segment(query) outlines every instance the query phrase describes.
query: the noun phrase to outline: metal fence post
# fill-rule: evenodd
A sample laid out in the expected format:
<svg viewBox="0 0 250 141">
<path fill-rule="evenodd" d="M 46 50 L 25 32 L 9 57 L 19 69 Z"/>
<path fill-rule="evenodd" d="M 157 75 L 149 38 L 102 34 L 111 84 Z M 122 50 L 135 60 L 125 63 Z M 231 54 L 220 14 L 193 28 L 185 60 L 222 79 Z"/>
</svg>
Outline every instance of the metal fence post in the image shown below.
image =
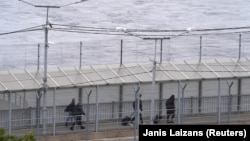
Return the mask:
<svg viewBox="0 0 250 141">
<path fill-rule="evenodd" d="M 8 124 L 8 135 L 11 135 L 12 127 L 12 108 L 11 97 L 11 93 L 9 90 L 8 97 L 9 107 L 9 111 Z"/>
<path fill-rule="evenodd" d="M 112 101 L 112 108 L 111 106 L 112 110 L 111 108 L 112 112 L 112 119 L 114 119 L 114 111 L 115 107 L 114 109 L 115 105 L 115 103 L 116 102 Z"/>
<path fill-rule="evenodd" d="M 120 85 L 119 88 L 119 118 L 122 118 L 123 114 L 123 85 Z"/>
<path fill-rule="evenodd" d="M 38 44 L 38 59 L 37 70 L 41 69 L 40 68 L 40 44 Z"/>
<path fill-rule="evenodd" d="M 162 63 L 162 57 L 163 45 L 163 39 L 161 39 L 160 42 L 160 63 Z"/>
<path fill-rule="evenodd" d="M 82 65 L 82 40 L 80 43 L 80 67 L 79 65 L 80 69 Z"/>
<path fill-rule="evenodd" d="M 29 125 L 30 123 L 30 127 L 32 127 L 32 107 L 28 107 L 27 109 L 28 111 L 28 115 L 30 116 L 28 116 L 30 120 Z"/>
<path fill-rule="evenodd" d="M 97 84 L 96 89 L 96 110 L 95 123 L 95 130 L 97 133 L 99 126 L 99 101 L 98 97 L 99 93 L 99 87 Z"/>
<path fill-rule="evenodd" d="M 182 124 L 183 116 L 184 103 L 183 105 L 184 101 L 183 99 L 184 96 L 184 91 L 187 85 L 186 83 L 183 87 L 180 81 L 178 81 L 178 124 Z M 181 99 L 180 96 L 180 92 L 181 94 Z M 180 91 L 181 88 L 181 93 Z"/>
<path fill-rule="evenodd" d="M 56 105 L 55 107 L 56 99 L 56 95 L 55 97 L 56 92 L 56 88 L 54 88 L 53 93 L 53 136 L 55 136 L 56 128 L 55 130 L 56 122 Z"/>
<path fill-rule="evenodd" d="M 221 120 L 220 122 L 221 118 L 221 79 L 218 79 L 218 97 L 217 110 L 217 124 L 220 124 Z"/>
<path fill-rule="evenodd" d="M 40 112 L 40 106 L 41 98 L 42 94 L 40 90 L 38 90 L 36 94 L 37 102 L 37 106 L 36 104 L 37 108 L 36 119 L 37 130 L 36 133 L 37 131 L 36 136 L 36 140 L 39 141 L 40 137 L 40 128 L 39 130 L 40 126 L 40 118 L 41 120 L 40 115 L 41 115 Z"/>
<path fill-rule="evenodd" d="M 183 87 L 180 82 L 181 89 L 182 87 L 182 91 L 181 104 L 181 109 L 182 107 L 181 114 L 181 125 L 183 121 L 184 105 L 184 91 L 187 85 L 185 84 Z"/>
<path fill-rule="evenodd" d="M 191 116 L 193 113 L 193 106 L 194 108 L 193 104 L 194 106 L 193 102 L 194 100 L 192 99 L 194 99 L 192 95 L 191 97 Z"/>
<path fill-rule="evenodd" d="M 26 91 L 24 91 L 23 104 L 23 106 L 24 108 L 28 106 L 29 105 L 25 105 L 27 104 L 26 101 Z"/>
<path fill-rule="evenodd" d="M 135 114 L 134 112 L 135 119 L 134 130 L 134 141 L 136 141 L 136 133 L 137 135 L 136 130 L 138 129 L 139 125 L 139 103 L 140 105 L 139 101 L 139 97 L 138 96 L 140 95 L 138 95 L 140 88 L 140 83 L 138 83 L 137 88 L 134 86 L 135 94 L 135 112 L 134 110 Z"/>
<path fill-rule="evenodd" d="M 89 140 L 89 124 L 88 126 L 89 122 L 89 99 L 92 92 L 92 90 L 88 91 L 89 90 L 85 89 L 87 94 L 87 116 L 86 114 L 87 118 L 87 122 L 86 133 L 87 140 L 86 138 L 87 141 Z"/>
<path fill-rule="evenodd" d="M 180 121 L 181 119 L 180 115 L 181 115 L 180 109 L 181 105 L 180 107 L 181 103 L 180 98 L 180 83 L 178 80 L 178 107 L 177 120 L 178 125 L 182 122 Z"/>
<path fill-rule="evenodd" d="M 238 58 L 240 61 L 241 57 L 241 34 L 239 34 L 239 54 Z"/>
<path fill-rule="evenodd" d="M 231 108 L 232 104 L 231 106 L 232 102 L 232 99 L 231 90 L 233 83 L 234 82 L 229 83 L 227 80 L 227 82 L 229 89 L 228 102 L 228 123 L 229 125 L 230 121 L 231 116 L 230 118 L 231 114 Z"/>
<path fill-rule="evenodd" d="M 200 36 L 200 50 L 199 57 L 199 61 L 201 61 L 202 57 L 202 36 Z"/>
<path fill-rule="evenodd" d="M 120 65 L 124 64 L 123 63 L 123 40 L 121 40 L 121 44 L 120 57 Z"/>
</svg>

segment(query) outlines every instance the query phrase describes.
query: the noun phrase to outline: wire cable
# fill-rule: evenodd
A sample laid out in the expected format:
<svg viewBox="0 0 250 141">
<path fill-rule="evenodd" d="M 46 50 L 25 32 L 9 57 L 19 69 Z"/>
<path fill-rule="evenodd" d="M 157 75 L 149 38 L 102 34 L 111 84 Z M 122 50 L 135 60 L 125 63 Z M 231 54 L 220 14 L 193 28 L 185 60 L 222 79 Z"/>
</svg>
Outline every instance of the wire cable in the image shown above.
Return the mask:
<svg viewBox="0 0 250 141">
<path fill-rule="evenodd" d="M 120 32 L 122 31 L 118 31 L 113 28 L 102 28 L 92 27 L 80 26 L 76 26 L 57 24 L 52 24 L 55 26 L 59 26 L 59 28 L 55 27 L 54 30 L 61 31 L 73 32 L 77 33 L 94 34 L 113 35 L 134 36 L 143 39 L 147 38 L 148 39 L 152 38 L 155 39 L 169 39 L 184 36 L 189 36 L 214 35 L 231 34 L 242 33 L 246 33 L 250 32 L 250 27 L 243 27 L 227 28 L 207 29 L 199 29 L 190 31 L 186 30 L 151 30 L 131 29 L 126 29 L 126 31 Z M 234 31 L 236 30 L 243 30 L 241 31 Z M 217 32 L 219 31 L 224 31 L 222 32 Z"/>
<path fill-rule="evenodd" d="M 26 32 L 39 30 L 43 29 L 43 25 L 38 25 L 40 26 L 36 26 L 28 28 L 15 31 L 10 32 L 0 33 L 0 37 L 2 35 L 13 34 L 22 32 Z M 40 28 L 39 29 L 39 27 L 40 27 Z"/>
<path fill-rule="evenodd" d="M 185 32 L 188 30 L 180 29 L 167 30 L 165 29 L 127 29 L 127 31 L 132 32 Z M 244 27 L 236 27 L 220 28 L 215 28 L 199 29 L 192 29 L 192 32 L 198 32 L 211 31 L 215 31 L 232 30 L 236 30 L 249 29 L 250 31 L 250 26 L 246 26 Z M 116 30 L 113 28 L 104 28 L 94 27 L 80 26 L 60 24 L 53 24 L 53 25 L 69 27 L 86 28 L 93 29 L 112 30 Z"/>
</svg>

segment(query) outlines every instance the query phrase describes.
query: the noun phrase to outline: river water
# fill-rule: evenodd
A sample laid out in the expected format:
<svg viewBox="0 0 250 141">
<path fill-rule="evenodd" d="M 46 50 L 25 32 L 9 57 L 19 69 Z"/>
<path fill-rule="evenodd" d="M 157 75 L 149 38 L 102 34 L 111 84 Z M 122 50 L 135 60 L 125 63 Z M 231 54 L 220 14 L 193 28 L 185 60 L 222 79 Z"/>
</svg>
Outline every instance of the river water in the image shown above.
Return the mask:
<svg viewBox="0 0 250 141">
<path fill-rule="evenodd" d="M 61 24 L 66 25 L 115 29 L 117 27 L 124 27 L 128 29 L 155 29 L 168 30 L 179 29 L 184 30 L 191 27 L 195 29 L 223 28 L 240 27 L 250 26 L 250 0 L 198 0 L 107 0 L 89 0 L 85 2 L 56 9 L 49 9 L 49 22 L 53 24 Z M 80 61 L 79 50 L 81 40 L 83 44 L 83 48 L 82 65 L 119 63 L 121 40 L 123 40 L 123 50 L 124 62 L 133 62 L 148 61 L 154 57 L 154 47 L 157 46 L 157 59 L 159 59 L 160 49 L 159 50 L 160 42 L 148 41 L 142 40 L 135 37 L 131 37 L 116 35 L 90 34 L 82 33 L 72 33 L 53 31 L 49 31 L 49 42 L 54 42 L 55 44 L 50 45 L 48 63 L 51 66 L 78 66 Z M 0 69 L 37 67 L 38 61 L 38 44 L 40 44 L 40 65 L 43 65 L 43 56 L 44 30 L 39 31 L 27 32 L 3 35 L 0 36 Z M 45 24 L 46 16 L 46 8 L 39 8 L 17 0 L 0 0 L 1 9 L 0 16 L 0 33 L 10 32 Z M 202 37 L 203 56 L 208 58 L 225 57 L 238 57 L 239 35 L 238 34 L 208 35 Z M 163 41 L 163 61 L 178 59 L 188 59 L 199 58 L 200 36 L 185 36 L 169 41 Z M 28 3 L 36 5 L 52 5 L 61 6 L 76 2 L 76 0 L 26 0 Z M 247 48 L 250 39 L 247 33 L 242 35 L 242 56 L 246 57 L 250 54 Z"/>
</svg>

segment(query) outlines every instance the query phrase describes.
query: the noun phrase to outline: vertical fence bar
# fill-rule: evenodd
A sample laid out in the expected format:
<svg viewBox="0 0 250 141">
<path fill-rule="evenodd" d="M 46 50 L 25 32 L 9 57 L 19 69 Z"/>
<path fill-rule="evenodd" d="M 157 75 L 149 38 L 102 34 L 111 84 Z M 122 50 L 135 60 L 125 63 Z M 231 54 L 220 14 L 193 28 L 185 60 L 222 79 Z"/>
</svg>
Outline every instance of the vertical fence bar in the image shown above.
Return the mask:
<svg viewBox="0 0 250 141">
<path fill-rule="evenodd" d="M 42 113 L 43 118 L 42 116 L 43 120 L 43 135 L 46 135 L 47 129 L 47 120 L 48 122 L 47 117 L 47 92 L 45 92 L 47 88 L 43 88 L 45 89 L 43 93 L 43 110 L 42 108 L 43 114 Z M 47 87 L 46 85 L 45 87 Z"/>
<path fill-rule="evenodd" d="M 238 80 L 238 89 L 237 102 L 237 110 L 238 112 L 241 111 L 241 100 L 242 86 L 242 80 L 240 77 Z"/>
<path fill-rule="evenodd" d="M 87 94 L 87 115 L 86 113 L 87 118 L 87 122 L 86 125 L 87 123 L 86 132 L 86 136 L 87 140 L 86 138 L 87 141 L 89 140 L 89 111 L 90 105 L 89 107 L 90 96 L 92 92 L 92 90 L 88 91 L 89 90 L 85 89 Z"/>
<path fill-rule="evenodd" d="M 161 39 L 160 42 L 160 63 L 162 63 L 162 58 L 163 46 L 163 39 Z"/>
<path fill-rule="evenodd" d="M 5 93 L 3 93 L 3 99 L 5 102 Z"/>
<path fill-rule="evenodd" d="M 180 124 L 180 118 L 181 120 L 180 115 L 181 115 L 180 110 L 181 106 L 179 105 L 181 105 L 180 96 L 180 81 L 178 81 L 178 108 L 177 119 L 177 123 Z"/>
<path fill-rule="evenodd" d="M 33 120 L 32 113 L 33 113 L 32 110 L 33 112 L 32 107 L 29 107 L 28 109 L 28 113 L 29 117 L 28 115 L 29 121 L 29 125 L 31 129 L 33 125 L 33 123 L 32 118 Z"/>
<path fill-rule="evenodd" d="M 120 55 L 120 65 L 124 64 L 123 63 L 123 40 L 121 40 L 121 44 Z"/>
<path fill-rule="evenodd" d="M 199 61 L 201 61 L 202 57 L 202 36 L 200 36 L 200 48 L 199 57 Z"/>
<path fill-rule="evenodd" d="M 198 112 L 201 113 L 202 111 L 202 81 L 199 81 L 198 84 L 199 93 L 198 94 Z"/>
<path fill-rule="evenodd" d="M 123 85 L 120 85 L 119 88 L 119 118 L 122 118 L 123 116 Z"/>
<path fill-rule="evenodd" d="M 81 103 L 82 105 L 83 101 L 82 88 L 79 88 L 78 91 L 78 98 L 80 103 Z"/>
<path fill-rule="evenodd" d="M 37 100 L 36 107 L 37 105 L 36 116 L 36 120 L 37 130 L 36 133 L 37 131 L 36 136 L 36 140 L 39 141 L 40 137 L 40 128 L 39 130 L 40 126 L 40 107 L 41 97 L 42 95 L 40 90 L 38 91 L 37 92 L 36 96 Z"/>
<path fill-rule="evenodd" d="M 112 101 L 112 108 L 111 106 L 112 114 L 112 119 L 114 119 L 114 118 L 115 112 L 114 114 L 115 110 L 114 111 L 115 107 L 115 103 L 116 102 Z"/>
<path fill-rule="evenodd" d="M 240 61 L 241 57 L 241 34 L 239 34 L 239 54 L 238 58 Z"/>
<path fill-rule="evenodd" d="M 218 97 L 217 110 L 217 124 L 219 124 L 220 126 L 221 120 L 220 122 L 221 118 L 221 79 L 218 79 Z"/>
<path fill-rule="evenodd" d="M 159 116 L 163 114 L 163 108 L 162 110 L 163 104 L 163 83 L 160 83 L 159 86 L 159 100 L 160 98 L 159 103 L 159 109 L 158 114 Z"/>
<path fill-rule="evenodd" d="M 22 107 L 23 106 L 22 102 L 23 102 L 22 98 L 24 97 L 19 96 L 19 101 L 18 99 L 19 103 L 19 106 Z"/>
<path fill-rule="evenodd" d="M 192 99 L 194 99 L 192 95 L 191 97 L 191 108 L 190 112 L 192 116 L 193 114 L 193 113 L 194 103 L 193 105 L 194 100 Z"/>
<path fill-rule="evenodd" d="M 56 93 L 56 88 L 54 88 L 53 93 L 53 136 L 55 136 L 55 132 L 56 132 L 55 128 L 56 122 L 56 105 L 55 107 L 56 99 L 55 101 L 56 97 L 55 95 Z"/>
<path fill-rule="evenodd" d="M 183 117 L 182 119 L 183 115 L 183 112 L 184 106 L 183 102 L 184 103 L 183 101 L 184 97 L 184 91 L 187 85 L 186 83 L 183 87 L 180 81 L 178 81 L 178 124 L 182 124 Z"/>
<path fill-rule="evenodd" d="M 184 91 L 187 85 L 186 83 L 183 87 L 181 83 L 180 82 L 181 90 L 182 88 L 181 93 L 182 93 L 181 100 L 181 118 L 180 122 L 182 122 L 179 124 L 182 124 L 183 120 L 184 106 Z"/>
<path fill-rule="evenodd" d="M 26 69 L 27 61 L 26 57 L 27 55 L 27 48 L 26 50 L 27 46 L 26 44 L 25 46 L 24 59 L 24 63 L 25 61 L 24 65 Z"/>
<path fill-rule="evenodd" d="M 153 124 L 155 123 L 153 123 L 155 111 L 154 109 L 155 103 L 155 89 L 156 81 L 155 83 L 156 79 L 155 81 L 156 77 L 156 62 L 154 59 L 152 73 L 153 73 L 152 76 L 152 92 L 151 105 L 150 120 L 150 124 L 154 125 Z"/>
<path fill-rule="evenodd" d="M 12 108 L 11 97 L 11 93 L 9 90 L 8 97 L 9 107 L 9 111 L 8 124 L 8 135 L 11 135 L 12 127 Z"/>
<path fill-rule="evenodd" d="M 232 81 L 229 85 L 229 83 L 228 80 L 227 83 L 229 88 L 229 92 L 228 103 L 228 125 L 230 123 L 231 109 L 232 99 L 231 90 L 233 83 Z"/>
<path fill-rule="evenodd" d="M 155 93 L 156 77 L 156 62 L 157 64 L 156 59 L 156 53 L 157 43 L 157 39 L 155 39 L 155 47 L 154 52 L 155 50 L 154 55 L 153 65 L 152 72 L 152 92 L 151 103 L 151 107 L 150 120 L 150 124 L 152 125 L 155 123 L 153 123 L 155 111 Z"/>
<path fill-rule="evenodd" d="M 37 68 L 39 71 L 40 67 L 40 44 L 38 44 L 38 63 Z"/>
<path fill-rule="evenodd" d="M 82 64 L 82 40 L 80 43 L 80 61 L 79 68 L 81 68 Z"/>
<path fill-rule="evenodd" d="M 26 106 L 26 91 L 24 91 L 23 104 L 24 109 Z"/>
<path fill-rule="evenodd" d="M 17 93 L 14 94 L 15 101 L 15 105 L 17 105 Z"/>
<path fill-rule="evenodd" d="M 140 106 L 139 99 L 139 93 L 138 95 L 140 88 L 140 83 L 138 83 L 137 88 L 134 86 L 135 96 L 135 108 L 134 106 L 135 109 L 134 114 L 135 118 L 134 131 L 134 141 L 136 141 L 136 137 L 137 133 L 136 132 L 139 126 L 139 104 Z"/>
<path fill-rule="evenodd" d="M 95 131 L 98 132 L 99 122 L 99 98 L 98 100 L 99 92 L 99 87 L 97 84 L 96 89 L 96 111 L 95 124 Z"/>
</svg>

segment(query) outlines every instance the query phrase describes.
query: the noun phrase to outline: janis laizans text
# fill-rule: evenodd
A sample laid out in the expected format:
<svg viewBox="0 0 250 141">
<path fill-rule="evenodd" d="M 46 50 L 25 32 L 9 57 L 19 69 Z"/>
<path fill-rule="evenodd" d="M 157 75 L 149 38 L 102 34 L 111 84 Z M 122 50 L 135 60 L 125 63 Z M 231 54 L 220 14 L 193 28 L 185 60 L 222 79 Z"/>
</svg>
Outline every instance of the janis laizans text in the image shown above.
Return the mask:
<svg viewBox="0 0 250 141">
<path fill-rule="evenodd" d="M 207 136 L 207 138 L 214 136 L 214 137 L 219 136 L 235 136 L 244 137 L 246 135 L 245 130 L 238 131 L 234 131 L 227 129 L 228 130 L 219 131 L 215 129 L 206 129 L 206 131 L 195 131 L 179 129 L 179 130 L 168 129 L 164 130 L 161 129 L 157 130 L 152 130 L 146 129 L 144 130 L 146 131 L 142 132 L 142 136 L 194 136 L 192 137 L 199 136 Z"/>
</svg>

